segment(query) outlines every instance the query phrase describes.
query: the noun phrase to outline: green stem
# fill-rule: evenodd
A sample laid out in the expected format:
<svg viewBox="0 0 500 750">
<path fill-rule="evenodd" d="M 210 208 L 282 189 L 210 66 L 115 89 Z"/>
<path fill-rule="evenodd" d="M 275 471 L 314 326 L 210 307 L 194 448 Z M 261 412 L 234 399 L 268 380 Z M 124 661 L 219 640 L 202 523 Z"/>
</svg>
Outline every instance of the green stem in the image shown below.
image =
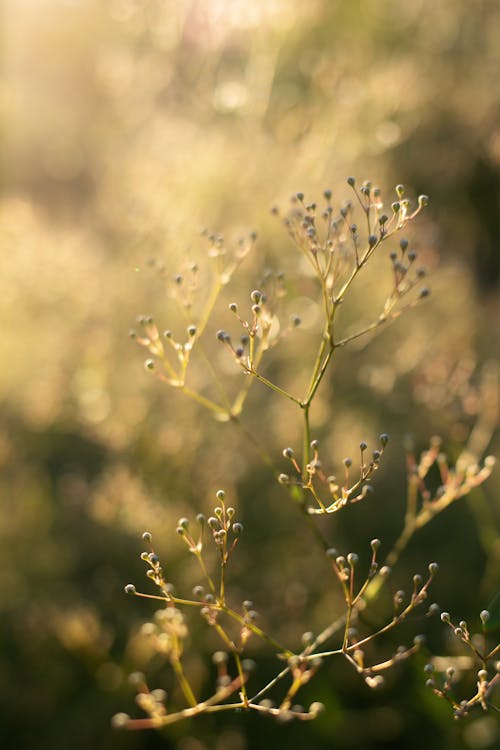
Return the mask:
<svg viewBox="0 0 500 750">
<path fill-rule="evenodd" d="M 195 697 L 190 685 L 184 673 L 181 662 L 178 658 L 171 658 L 170 662 L 172 666 L 183 693 L 189 705 L 193 708 L 197 706 L 198 702 Z"/>
</svg>

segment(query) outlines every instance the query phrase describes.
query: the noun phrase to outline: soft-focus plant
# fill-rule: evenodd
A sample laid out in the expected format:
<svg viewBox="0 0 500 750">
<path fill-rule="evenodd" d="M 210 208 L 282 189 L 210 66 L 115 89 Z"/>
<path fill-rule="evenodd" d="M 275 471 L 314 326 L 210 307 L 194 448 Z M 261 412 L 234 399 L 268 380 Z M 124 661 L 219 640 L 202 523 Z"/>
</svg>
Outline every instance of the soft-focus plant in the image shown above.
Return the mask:
<svg viewBox="0 0 500 750">
<path fill-rule="evenodd" d="M 429 296 L 429 289 L 421 284 L 426 272 L 406 238 L 395 239 L 429 202 L 423 194 L 415 203 L 408 199 L 403 185 L 397 185 L 394 202 L 385 205 L 380 190 L 368 181 L 358 187 L 353 177 L 348 178 L 353 198 L 334 208 L 331 190 L 325 190 L 321 207 L 297 192 L 282 220 L 302 259 L 289 261 L 289 268 L 300 268 L 305 285 L 313 283 L 322 312 L 321 329 L 313 332 L 317 350 L 309 363 L 301 355 L 300 366 L 305 386 L 301 392 L 281 383 L 267 363 L 274 348 L 284 340 L 292 340 L 302 321 L 294 313 L 284 321 L 282 308 L 289 289 L 286 273 L 267 273 L 263 285 L 250 291 L 248 306 L 229 302 L 234 325 L 216 329 L 215 337 L 244 377 L 236 392 L 227 386 L 203 340 L 220 295 L 256 241 L 254 233 L 229 252 L 221 235 L 209 235 L 208 269 L 189 263 L 175 276 L 161 264 L 154 263 L 180 310 L 174 326 L 162 332 L 152 315 L 141 316 L 131 336 L 148 351 L 145 368 L 166 384 L 210 411 L 221 422 L 233 422 L 273 469 L 274 476 L 299 509 L 304 525 L 323 551 L 326 587 L 329 579 L 339 588 L 346 606 L 315 633 L 308 630 L 292 644 L 282 643 L 258 624 L 258 613 L 251 600 L 236 601 L 231 592 L 231 560 L 244 539 L 244 529 L 223 490 L 218 490 L 213 515 L 179 519 L 176 532 L 198 564 L 200 577 L 191 594 L 179 593 L 154 549 L 152 533 L 143 532 L 146 549 L 141 555 L 157 593 L 140 593 L 132 583 L 124 587 L 128 594 L 157 601 L 161 606 L 141 632 L 174 673 L 186 705 L 171 704 L 163 688 L 150 689 L 145 675 L 135 672 L 131 679 L 137 689 L 137 703 L 147 717 L 134 719 L 117 713 L 113 725 L 130 729 L 159 728 L 198 714 L 245 709 L 284 719 L 313 720 L 324 707 L 316 700 L 306 709 L 298 702 L 301 689 L 312 680 L 325 661 L 342 657 L 371 689 L 384 683 L 383 673 L 422 648 L 424 637 L 417 634 L 411 644 L 386 651 L 376 644 L 420 608 L 428 618 L 441 610 L 436 603 L 429 603 L 429 590 L 438 570 L 438 563 L 425 561 L 426 575 L 413 574 L 409 595 L 400 589 L 391 593 L 392 604 L 382 624 L 373 625 L 368 613 L 385 589 L 400 556 L 412 537 L 444 510 L 486 480 L 494 464 L 492 456 L 481 462 L 466 445 L 456 462 L 444 455 L 440 438 L 434 437 L 419 458 L 408 444 L 406 509 L 402 528 L 393 546 L 383 554 L 380 539 L 366 540 L 372 554 L 366 567 L 356 552 L 344 552 L 331 543 L 325 519 L 367 499 L 373 491 L 371 482 L 381 463 L 390 438 L 385 432 L 370 450 L 366 440 L 360 440 L 358 458 L 344 457 L 334 469 L 322 454 L 314 433 L 314 407 L 321 385 L 344 347 L 388 325 Z M 279 459 L 268 456 L 262 436 L 251 433 L 242 421 L 250 389 L 257 382 L 294 406 L 303 426 L 300 446 L 285 446 Z M 490 709 L 498 677 L 495 659 L 499 647 L 471 637 L 466 622 L 454 626 L 447 612 L 440 615 L 479 663 L 477 693 L 462 703 L 451 697 L 452 674 L 448 668 L 443 685 L 434 675 L 427 681 L 436 694 L 451 702 L 456 717 L 465 715 L 476 705 Z M 372 319 L 351 330 L 344 330 L 341 311 L 359 276 L 378 264 L 387 264 L 389 280 L 385 297 Z M 192 625 L 197 616 L 216 635 L 221 646 L 213 655 L 215 685 L 211 696 L 200 697 L 186 667 L 186 650 L 196 648 Z M 257 684 L 259 647 L 272 650 L 279 662 L 274 676 Z M 192 372 L 195 351 L 202 362 L 203 378 Z M 480 619 L 485 626 L 490 614 L 484 609 Z"/>
</svg>

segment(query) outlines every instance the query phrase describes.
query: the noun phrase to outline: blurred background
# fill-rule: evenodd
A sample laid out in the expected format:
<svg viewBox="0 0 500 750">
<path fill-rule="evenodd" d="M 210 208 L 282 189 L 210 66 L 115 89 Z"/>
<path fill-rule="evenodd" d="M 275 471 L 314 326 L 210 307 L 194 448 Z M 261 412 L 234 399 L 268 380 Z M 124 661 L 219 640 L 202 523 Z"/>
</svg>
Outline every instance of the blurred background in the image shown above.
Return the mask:
<svg viewBox="0 0 500 750">
<path fill-rule="evenodd" d="M 211 511 L 215 490 L 225 488 L 246 527 L 231 576 L 235 600 L 253 599 L 266 628 L 297 649 L 303 630 L 317 631 L 343 607 L 337 590 L 321 586 L 325 561 L 306 528 L 298 534 L 298 511 L 255 453 L 234 430 L 143 371 L 144 355 L 127 335 L 139 314 L 154 314 L 159 326 L 183 335 L 171 282 L 189 260 L 206 267 L 207 244 L 199 229 L 224 233 L 228 247 L 254 229 L 260 237 L 219 306 L 205 345 L 230 392 L 240 376 L 212 333 L 235 325 L 226 302 L 245 301 L 269 269 L 284 270 L 309 324 L 275 348 L 271 373 L 280 382 L 300 382 L 315 346 L 316 302 L 294 280 L 300 273 L 299 256 L 270 208 L 299 190 L 315 201 L 330 187 L 337 205 L 350 196 L 346 176 L 374 180 L 392 202 L 396 182 L 431 196 L 431 205 L 411 228 L 410 239 L 431 272 L 432 298 L 371 341 L 342 352 L 332 377 L 323 385 L 313 416 L 313 431 L 333 468 L 365 438 L 371 446 L 381 431 L 392 435 L 372 500 L 349 509 L 323 528 L 337 548 L 367 556 L 368 540 L 378 535 L 389 550 L 402 524 L 405 491 L 404 438 L 412 432 L 418 451 L 438 432 L 450 457 L 457 458 L 480 414 L 484 428 L 477 447 L 498 455 L 496 399 L 500 338 L 500 46 L 500 6 L 496 0 L 414 0 L 377 0 L 6 0 L 3 5 L 2 160 L 0 310 L 0 404 L 0 711 L 3 739 L 21 749 L 156 748 L 243 750 L 257 746 L 329 748 L 499 748 L 498 720 L 479 713 L 464 723 L 453 722 L 449 709 L 424 688 L 423 658 L 395 669 L 382 692 L 372 693 L 342 664 L 326 665 L 303 699 L 324 701 L 329 709 L 316 723 L 280 726 L 253 716 L 208 717 L 173 727 L 168 733 L 118 733 L 110 728 L 110 716 L 122 710 L 139 716 L 127 674 L 140 668 L 153 675 L 154 686 L 170 685 L 171 678 L 145 647 L 137 631 L 155 607 L 122 594 L 126 582 L 148 589 L 140 557 L 142 532 L 148 529 L 178 591 L 187 595 L 198 576 L 174 530 L 179 516 Z M 397 571 L 399 586 L 436 559 L 442 570 L 431 595 L 451 614 L 474 625 L 500 588 L 499 472 L 488 483 L 445 513 L 410 544 Z M 279 460 L 282 448 L 301 438 L 294 408 L 254 385 L 243 418 L 265 452 Z M 211 641 L 195 622 L 188 664 L 202 690 L 212 689 Z M 369 320 L 372 300 L 391 269 L 383 258 L 369 283 L 359 285 L 346 318 Z M 436 652 L 453 651 L 438 624 L 428 635 Z M 428 624 L 417 623 L 396 636 L 404 643 Z M 261 674 L 272 673 L 276 663 L 264 653 L 259 658 Z M 203 387 L 203 362 L 193 368 L 193 380 Z M 201 289 L 193 301 L 194 318 L 204 302 Z"/>
</svg>

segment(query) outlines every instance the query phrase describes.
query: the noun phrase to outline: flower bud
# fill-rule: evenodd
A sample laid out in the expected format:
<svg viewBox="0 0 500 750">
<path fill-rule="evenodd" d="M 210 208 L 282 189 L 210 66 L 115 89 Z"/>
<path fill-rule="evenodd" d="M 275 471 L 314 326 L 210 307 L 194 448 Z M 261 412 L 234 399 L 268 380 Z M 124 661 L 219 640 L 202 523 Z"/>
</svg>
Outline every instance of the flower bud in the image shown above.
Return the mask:
<svg viewBox="0 0 500 750">
<path fill-rule="evenodd" d="M 490 612 L 487 610 L 482 610 L 480 614 L 480 618 L 483 625 L 486 625 L 490 618 Z"/>
</svg>

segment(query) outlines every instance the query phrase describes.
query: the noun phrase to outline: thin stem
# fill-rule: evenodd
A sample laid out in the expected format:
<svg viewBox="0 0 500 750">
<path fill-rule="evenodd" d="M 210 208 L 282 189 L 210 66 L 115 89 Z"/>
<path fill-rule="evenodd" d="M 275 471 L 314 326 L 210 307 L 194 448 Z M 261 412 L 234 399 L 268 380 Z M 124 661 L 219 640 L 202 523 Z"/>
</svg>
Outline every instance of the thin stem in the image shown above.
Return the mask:
<svg viewBox="0 0 500 750">
<path fill-rule="evenodd" d="M 197 392 L 193 390 L 184 384 L 181 384 L 179 387 L 184 394 L 201 405 L 213 412 L 220 415 L 229 415 L 229 411 L 217 403 L 203 396 Z"/>
<path fill-rule="evenodd" d="M 180 659 L 176 658 L 169 659 L 186 700 L 191 707 L 195 708 L 198 704 L 190 685 L 184 673 Z"/>
<path fill-rule="evenodd" d="M 297 398 L 285 390 L 273 383 L 253 369 L 253 365 L 252 367 L 245 368 L 248 373 L 252 375 L 261 382 L 269 388 L 277 393 L 299 405 L 301 405 L 302 402 Z"/>
</svg>

